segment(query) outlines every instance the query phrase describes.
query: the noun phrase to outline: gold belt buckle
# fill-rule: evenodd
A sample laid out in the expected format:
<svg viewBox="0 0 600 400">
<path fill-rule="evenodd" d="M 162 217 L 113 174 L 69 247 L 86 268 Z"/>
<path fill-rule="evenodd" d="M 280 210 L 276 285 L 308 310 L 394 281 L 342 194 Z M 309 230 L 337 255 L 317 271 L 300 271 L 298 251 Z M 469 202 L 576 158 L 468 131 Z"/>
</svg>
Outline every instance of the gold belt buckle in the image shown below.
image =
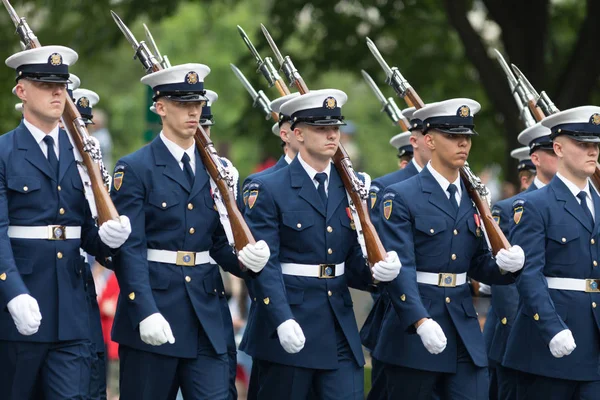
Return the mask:
<svg viewBox="0 0 600 400">
<path fill-rule="evenodd" d="M 195 252 L 191 252 L 179 251 L 177 253 L 176 265 L 183 266 L 195 266 L 195 256 L 196 256 Z"/>
<path fill-rule="evenodd" d="M 66 240 L 66 226 L 58 225 L 52 225 L 48 226 L 48 240 Z"/>
<path fill-rule="evenodd" d="M 319 278 L 327 279 L 334 278 L 335 276 L 336 265 L 334 264 L 320 264 Z"/>
<path fill-rule="evenodd" d="M 456 287 L 456 274 L 450 273 L 439 273 L 438 276 L 438 286 L 441 287 Z"/>
<path fill-rule="evenodd" d="M 599 293 L 600 291 L 600 279 L 586 279 L 586 287 L 585 292 L 592 293 Z"/>
</svg>

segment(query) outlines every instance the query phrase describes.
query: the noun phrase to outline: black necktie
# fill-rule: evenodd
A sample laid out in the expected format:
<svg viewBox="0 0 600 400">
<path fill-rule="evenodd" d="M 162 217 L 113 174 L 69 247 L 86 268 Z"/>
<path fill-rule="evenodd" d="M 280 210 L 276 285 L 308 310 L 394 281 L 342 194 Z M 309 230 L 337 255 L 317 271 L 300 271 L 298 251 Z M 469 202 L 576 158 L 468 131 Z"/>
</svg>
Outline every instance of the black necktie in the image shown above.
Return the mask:
<svg viewBox="0 0 600 400">
<path fill-rule="evenodd" d="M 324 205 L 327 206 L 327 195 L 325 189 L 325 183 L 327 179 L 327 174 L 323 172 L 319 173 L 317 173 L 314 178 L 319 184 L 317 188 L 318 193 L 320 196 L 322 200 Z"/>
<path fill-rule="evenodd" d="M 54 149 L 54 139 L 50 135 L 46 135 L 43 140 L 46 143 L 47 147 L 47 158 L 51 167 L 52 170 L 56 177 L 58 177 L 59 162 Z"/>
<path fill-rule="evenodd" d="M 593 217 L 589 208 L 587 205 L 587 195 L 585 191 L 581 191 L 577 196 L 580 200 L 581 202 L 581 206 L 587 218 L 590 222 L 591 226 L 594 226 L 594 222 Z"/>
<path fill-rule="evenodd" d="M 194 173 L 191 167 L 190 163 L 190 159 L 189 154 L 185 153 L 182 157 L 182 162 L 184 166 L 184 172 L 189 184 L 190 184 L 190 189 L 193 185 L 194 179 Z"/>
<path fill-rule="evenodd" d="M 449 200 L 455 213 L 459 212 L 458 211 L 458 204 L 456 198 L 457 187 L 453 184 L 450 184 L 447 189 L 447 190 L 450 194 Z"/>
</svg>

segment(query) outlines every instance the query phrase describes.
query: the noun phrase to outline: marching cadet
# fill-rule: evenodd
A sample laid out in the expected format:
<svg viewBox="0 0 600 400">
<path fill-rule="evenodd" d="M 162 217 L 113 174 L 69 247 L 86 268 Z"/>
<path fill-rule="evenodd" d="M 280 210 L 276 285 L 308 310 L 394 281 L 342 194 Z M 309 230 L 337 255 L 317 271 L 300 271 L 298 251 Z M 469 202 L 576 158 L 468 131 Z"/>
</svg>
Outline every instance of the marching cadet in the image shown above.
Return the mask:
<svg viewBox="0 0 600 400">
<path fill-rule="evenodd" d="M 111 257 L 132 232 L 127 216 L 121 216 L 120 221 L 107 221 L 97 228 L 84 194 L 84 186 L 75 161 L 74 148 L 66 132 L 58 127 L 67 99 L 68 68 L 77 60 L 77 52 L 63 46 L 45 46 L 17 53 L 6 59 L 6 64 L 17 71 L 16 94 L 23 103 L 23 119 L 18 127 L 0 137 L 0 294 L 8 312 L 0 313 L 0 364 L 4 367 L 0 379 L 0 399 L 29 399 L 34 391 L 47 399 L 88 398 L 90 368 L 89 347 L 90 329 L 85 284 L 85 266 L 80 256 L 80 248 L 98 257 Z"/>
<path fill-rule="evenodd" d="M 479 102 L 462 98 L 448 100 L 427 106 L 415 112 L 413 117 L 422 120 L 425 145 L 431 150 L 432 158 L 423 171 L 414 177 L 386 188 L 382 200 L 380 233 L 385 246 L 398 252 L 404 271 L 387 289 L 392 306 L 388 308 L 374 352 L 376 358 L 385 364 L 388 397 L 394 399 L 430 399 L 434 390 L 442 398 L 487 399 L 488 391 L 487 360 L 484 342 L 466 278 L 467 274 L 474 279 L 489 283 L 510 283 L 515 280 L 510 273 L 523 268 L 524 252 L 517 246 L 500 250 L 494 260 L 482 235 L 479 216 L 460 178 L 459 169 L 464 166 L 469 154 L 474 127 L 474 115 L 480 108 Z"/>
<path fill-rule="evenodd" d="M 410 121 L 410 131 L 394 136 L 389 143 L 398 148 L 400 158 L 402 151 L 410 151 L 413 157 L 411 161 L 403 168 L 373 180 L 369 191 L 371 219 L 377 228 L 380 215 L 379 210 L 379 195 L 389 185 L 406 180 L 419 173 L 431 158 L 431 153 L 425 144 L 421 121 L 412 117 L 416 109 L 412 107 L 402 111 L 403 115 Z M 381 287 L 379 292 L 372 293 L 374 304 L 360 332 L 363 345 L 372 351 L 375 347 L 389 301 L 386 290 Z M 368 399 L 374 400 L 386 398 L 385 392 L 386 388 L 384 369 L 385 365 L 375 358 L 371 352 L 372 369 L 371 374 L 371 388 Z M 400 138 L 409 138 L 411 149 L 401 143 L 393 144 Z"/>
<path fill-rule="evenodd" d="M 484 335 L 488 344 L 488 356 L 495 373 L 495 379 L 496 385 L 490 385 L 490 396 L 496 398 L 505 400 L 516 399 L 517 382 L 516 371 L 504 366 L 503 360 L 506 349 L 507 341 L 517 313 L 519 297 L 516 285 L 512 285 L 492 286 L 492 297 L 491 312 L 487 314 L 491 323 L 486 322 L 484 329 Z M 520 143 L 527 146 L 511 152 L 511 156 L 520 160 L 518 165 L 521 187 L 528 193 L 546 186 L 556 173 L 557 163 L 557 158 L 554 152 L 549 129 L 539 123 L 526 129 L 519 134 L 518 139 Z M 513 221 L 512 214 L 512 204 L 519 195 L 497 202 L 492 209 L 492 215 L 506 236 L 510 238 L 510 229 Z"/>
<path fill-rule="evenodd" d="M 279 112 L 282 104 L 300 95 L 298 92 L 283 96 L 272 101 L 270 105 L 271 110 L 279 115 L 279 121 L 272 126 L 272 133 L 281 138 L 283 151 L 284 153 L 280 158 L 276 164 L 262 171 L 252 174 L 245 179 L 242 187 L 243 199 L 242 210 L 246 205 L 249 193 L 248 186 L 254 179 L 266 174 L 274 172 L 289 165 L 296 156 L 298 152 L 299 145 L 290 127 L 291 123 L 289 117 Z"/>
<path fill-rule="evenodd" d="M 218 270 L 216 263 L 232 273 L 240 274 L 238 259 L 251 271 L 259 272 L 268 260 L 269 250 L 264 241 L 246 245 L 237 258 L 228 243 L 211 190 L 212 182 L 196 149 L 194 138 L 205 102 L 203 80 L 210 70 L 204 64 L 184 64 L 164 69 L 143 77 L 141 81 L 153 89 L 156 112 L 161 116 L 163 130 L 150 144 L 120 160 L 115 168 L 112 195 L 118 210 L 131 218 L 134 232 L 114 259 L 115 270 L 121 290 L 113 327 L 113 340 L 119 343 L 121 399 L 170 399 L 180 387 L 184 398 L 228 400 L 229 368 L 224 317 L 219 295 L 222 291 L 222 281 L 216 282 Z"/>
<path fill-rule="evenodd" d="M 391 145 L 398 150 L 398 168 L 399 170 L 403 169 L 410 163 L 413 158 L 413 148 L 410 142 L 411 132 L 407 131 L 394 136 L 390 140 L 390 145 Z"/>
<path fill-rule="evenodd" d="M 517 281 L 520 300 L 518 311 L 509 337 L 503 365 L 518 371 L 517 399 L 551 398 L 562 399 L 597 399 L 600 388 L 599 360 L 600 354 L 599 314 L 596 307 L 600 299 L 600 273 L 597 269 L 599 252 L 600 200 L 595 190 L 590 188 L 589 178 L 596 170 L 600 137 L 600 107 L 585 106 L 563 111 L 541 120 L 542 125 L 550 129 L 558 164 L 556 176 L 544 187 L 521 196 L 513 202 L 514 224 L 511 231 L 511 240 L 523 247 L 526 255 L 525 266 Z"/>
<path fill-rule="evenodd" d="M 268 243 L 272 253 L 267 266 L 254 283 L 262 298 L 257 301 L 256 311 L 249 321 L 246 331 L 247 338 L 253 345 L 251 356 L 261 361 L 258 399 L 306 399 L 312 389 L 319 399 L 364 399 L 363 356 L 348 286 L 367 288 L 373 280 L 363 256 L 348 208 L 347 195 L 340 176 L 330 161 L 337 150 L 340 137 L 339 126 L 343 124 L 341 109 L 347 98 L 344 92 L 334 89 L 314 90 L 281 105 L 281 113 L 291 117 L 291 128 L 300 145 L 299 153 L 288 167 L 255 179 L 250 186 L 245 216 L 254 234 Z M 390 252 L 385 259 L 373 267 L 373 277 L 380 282 L 389 282 L 398 275 L 401 265 L 395 253 Z"/>
<path fill-rule="evenodd" d="M 284 154 L 280 158 L 276 164 L 264 170 L 252 174 L 245 179 L 242 188 L 242 200 L 239 205 L 241 210 L 245 209 L 247 200 L 250 192 L 249 187 L 253 180 L 258 178 L 264 175 L 272 173 L 286 167 L 291 163 L 298 153 L 299 149 L 299 144 L 293 132 L 290 128 L 291 125 L 290 116 L 281 113 L 281 106 L 286 102 L 301 95 L 297 92 L 273 100 L 270 104 L 271 110 L 279 115 L 279 121 L 272 126 L 272 133 L 281 139 L 281 143 Z M 261 360 L 254 358 L 252 363 L 251 374 L 248 387 L 247 400 L 256 400 L 258 393 L 258 378 L 260 374 L 260 366 Z M 254 291 L 253 280 L 246 280 L 246 284 L 251 300 L 250 309 L 248 315 L 248 322 L 255 312 L 257 295 Z M 248 354 L 253 354 L 252 341 L 246 340 L 248 335 L 244 335 L 242 342 L 240 344 L 240 349 Z"/>
<path fill-rule="evenodd" d="M 82 260 L 85 264 L 85 287 L 87 292 L 90 332 L 90 349 L 91 365 L 90 383 L 88 399 L 106 399 L 106 373 L 105 342 L 103 336 L 95 284 L 90 264 L 87 261 L 87 254 L 81 249 L 82 256 Z M 74 102 L 86 126 L 93 124 L 93 119 L 92 108 L 99 102 L 99 98 L 98 94 L 88 89 L 79 88 L 79 84 L 71 93 Z"/>
</svg>

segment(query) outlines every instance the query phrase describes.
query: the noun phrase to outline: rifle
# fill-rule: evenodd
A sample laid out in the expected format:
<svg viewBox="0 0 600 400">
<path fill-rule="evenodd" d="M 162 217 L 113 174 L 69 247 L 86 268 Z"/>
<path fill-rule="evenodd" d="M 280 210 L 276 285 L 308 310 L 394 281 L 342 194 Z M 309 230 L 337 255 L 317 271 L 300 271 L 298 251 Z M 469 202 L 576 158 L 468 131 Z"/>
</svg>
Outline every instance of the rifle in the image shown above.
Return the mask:
<svg viewBox="0 0 600 400">
<path fill-rule="evenodd" d="M 554 114 L 560 111 L 554 104 L 544 90 L 538 94 L 538 93 L 533 86 L 521 71 L 513 64 L 511 64 L 512 68 L 518 77 L 529 97 L 534 99 L 536 105 L 543 111 L 543 115 L 542 119 L 546 116 Z M 595 172 L 590 178 L 597 191 L 600 192 L 600 163 L 597 162 Z M 537 115 L 535 119 L 539 122 L 541 119 L 537 119 Z"/>
<path fill-rule="evenodd" d="M 466 161 L 464 166 L 460 168 L 460 175 L 470 197 L 474 203 L 481 217 L 485 230 L 488 239 L 494 255 L 501 249 L 508 249 L 510 245 L 505 236 L 492 216 L 489 203 L 489 190 L 482 184 L 480 179 L 472 172 Z M 424 107 L 424 103 L 408 82 L 400 73 L 397 67 L 390 68 L 380 53 L 373 41 L 367 38 L 367 44 L 373 55 L 380 65 L 386 74 L 386 83 L 393 87 L 397 94 L 406 100 L 408 98 L 407 104 L 413 104 L 418 109 Z"/>
<path fill-rule="evenodd" d="M 400 127 L 404 131 L 408 131 L 410 126 L 410 121 L 404 116 L 392 97 L 386 99 L 383 94 L 369 74 L 365 71 L 361 70 L 363 77 L 377 98 L 383 106 L 381 112 L 385 111 L 388 115 L 394 124 Z"/>
<path fill-rule="evenodd" d="M 253 101 L 253 107 L 260 109 L 265 115 L 265 119 L 273 118 L 275 122 L 279 122 L 279 115 L 275 112 L 271 110 L 270 105 L 271 102 L 262 90 L 256 91 L 249 82 L 244 75 L 234 64 L 230 64 L 231 69 L 247 91 L 250 95 Z"/>
<path fill-rule="evenodd" d="M 269 87 L 276 86 L 281 96 L 289 95 L 290 92 L 281 78 L 274 66 L 271 58 L 266 56 L 263 60 L 258 52 L 242 28 L 238 24 L 237 28 L 243 40 L 254 57 L 258 67 L 257 72 L 261 72 L 267 80 Z"/>
<path fill-rule="evenodd" d="M 378 262 L 385 260 L 386 256 L 386 251 L 370 219 L 367 204 L 368 190 L 360 180 L 354 170 L 350 158 L 340 142 L 336 152 L 332 158 L 335 167 L 342 179 L 344 186 L 352 201 L 353 205 L 349 205 L 355 208 L 356 214 L 360 221 L 366 249 L 368 262 L 372 266 Z M 265 27 L 261 23 L 261 28 L 277 58 L 281 65 L 282 70 L 286 75 L 292 85 L 296 87 L 301 94 L 307 94 L 309 90 L 304 81 L 294 66 L 289 56 L 283 57 Z"/>
<path fill-rule="evenodd" d="M 215 182 L 221 195 L 227 211 L 233 234 L 234 240 L 233 245 L 237 253 L 248 244 L 254 244 L 255 240 L 237 206 L 234 196 L 234 187 L 235 185 L 233 177 L 224 167 L 212 142 L 204 129 L 199 125 L 194 137 L 197 149 L 201 157 L 203 163 L 209 175 Z M 140 60 L 147 74 L 164 69 L 157 60 L 157 56 L 151 52 L 144 41 L 138 42 L 132 33 L 115 12 L 111 11 L 112 16 L 118 26 L 134 49 L 136 58 Z M 247 269 L 241 263 L 240 265 L 242 270 Z M 154 43 L 155 51 L 159 51 Z"/>
<path fill-rule="evenodd" d="M 101 169 L 103 165 L 98 146 L 91 138 L 85 126 L 84 121 L 70 96 L 66 96 L 65 107 L 62 118 L 67 132 L 70 136 L 80 154 L 91 181 L 91 186 L 98 213 L 97 221 L 99 226 L 109 220 L 119 220 L 119 215 L 111 199 L 107 189 L 110 178 L 106 172 Z M 15 25 L 17 34 L 19 35 L 21 47 L 25 49 L 40 48 L 41 44 L 27 23 L 25 19 L 18 16 L 18 15 L 8 0 L 1 0 L 6 8 L 11 19 Z"/>
</svg>

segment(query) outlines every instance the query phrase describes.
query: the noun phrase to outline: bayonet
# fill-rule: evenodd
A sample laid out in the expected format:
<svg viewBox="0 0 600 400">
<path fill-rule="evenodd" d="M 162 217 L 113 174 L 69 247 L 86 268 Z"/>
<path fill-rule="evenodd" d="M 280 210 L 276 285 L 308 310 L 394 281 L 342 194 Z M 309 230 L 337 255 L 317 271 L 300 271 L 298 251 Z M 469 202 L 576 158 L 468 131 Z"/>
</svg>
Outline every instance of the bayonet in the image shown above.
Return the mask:
<svg viewBox="0 0 600 400">
<path fill-rule="evenodd" d="M 527 105 L 528 99 L 525 90 L 513 73 L 513 72 L 505 60 L 502 54 L 496 49 L 494 49 L 497 59 L 507 78 L 508 84 L 518 108 L 520 117 L 526 126 L 527 127 L 533 126 L 536 122 L 531 113 Z"/>
<path fill-rule="evenodd" d="M 515 64 L 510 64 L 518 77 L 519 81 L 522 82 L 527 91 L 529 91 L 534 98 L 535 105 L 539 107 L 543 112 L 545 116 L 547 116 L 559 112 L 557 108 L 546 93 L 543 90 L 540 94 L 536 90 L 526 77 Z"/>
<path fill-rule="evenodd" d="M 361 70 L 362 75 L 365 80 L 383 107 L 380 112 L 386 112 L 395 125 L 399 125 L 404 131 L 408 130 L 410 126 L 410 122 L 406 119 L 392 97 L 386 98 L 376 84 L 369 74 L 365 71 Z"/>
<path fill-rule="evenodd" d="M 234 64 L 230 64 L 230 66 L 236 76 L 250 95 L 253 101 L 253 107 L 260 109 L 265 115 L 265 119 L 269 119 L 271 117 L 275 118 L 276 114 L 271 110 L 270 105 L 270 101 L 262 90 L 256 91 L 244 75 Z"/>
<path fill-rule="evenodd" d="M 25 18 L 19 16 L 8 0 L 2 0 L 3 3 L 8 13 L 16 28 L 16 33 L 19 35 L 21 47 L 24 49 L 30 49 L 36 47 L 40 47 L 41 45 L 38 39 L 33 32 L 27 23 Z"/>
<path fill-rule="evenodd" d="M 167 68 L 171 66 L 166 56 L 162 56 L 152 35 L 146 24 L 143 24 L 148 45 L 151 51 L 157 60 L 163 68 Z"/>
<path fill-rule="evenodd" d="M 240 34 L 246 45 L 254 57 L 258 67 L 257 71 L 263 74 L 271 88 L 274 84 L 280 92 L 283 91 L 282 96 L 290 93 L 285 86 L 273 63 L 272 58 L 268 57 L 262 58 L 256 49 L 243 29 L 238 25 L 237 27 Z M 279 87 L 283 85 L 283 89 Z"/>
<path fill-rule="evenodd" d="M 386 83 L 392 87 L 400 97 L 404 99 L 410 107 L 414 106 L 418 109 L 422 108 L 425 104 L 423 102 L 408 82 L 402 75 L 397 67 L 390 68 L 373 41 L 367 37 L 367 45 L 371 52 L 386 74 Z"/>
<path fill-rule="evenodd" d="M 281 67 L 280 72 L 281 70 L 290 82 L 290 87 L 295 86 L 301 94 L 309 93 L 309 89 L 298 72 L 289 56 L 283 57 L 280 51 L 265 26 L 261 23 L 261 29 L 263 33 L 266 38 L 268 43 L 275 55 Z"/>
<path fill-rule="evenodd" d="M 159 69 L 160 64 L 157 60 L 144 41 L 138 42 L 133 34 L 117 14 L 111 10 L 111 14 L 115 22 L 135 51 L 134 59 L 138 58 L 142 64 L 146 71 L 146 73 L 150 73 Z"/>
</svg>

